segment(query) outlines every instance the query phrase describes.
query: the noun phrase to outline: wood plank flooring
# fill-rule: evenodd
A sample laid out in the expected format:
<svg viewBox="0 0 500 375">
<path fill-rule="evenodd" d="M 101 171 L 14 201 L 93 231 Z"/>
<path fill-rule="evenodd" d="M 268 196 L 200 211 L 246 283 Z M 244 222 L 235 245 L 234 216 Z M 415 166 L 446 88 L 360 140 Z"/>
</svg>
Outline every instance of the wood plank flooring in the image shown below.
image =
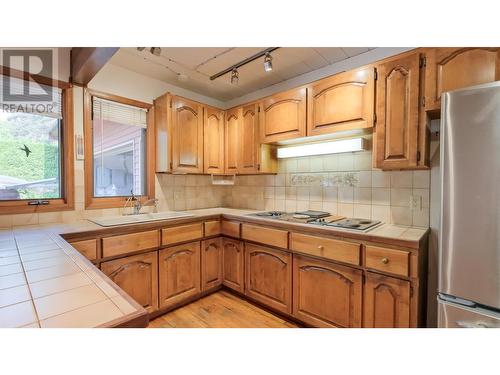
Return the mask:
<svg viewBox="0 0 500 375">
<path fill-rule="evenodd" d="M 199 300 L 170 312 L 155 319 L 150 322 L 149 328 L 290 328 L 299 327 L 295 323 L 287 321 L 260 308 L 226 291 L 218 291 Z"/>
</svg>

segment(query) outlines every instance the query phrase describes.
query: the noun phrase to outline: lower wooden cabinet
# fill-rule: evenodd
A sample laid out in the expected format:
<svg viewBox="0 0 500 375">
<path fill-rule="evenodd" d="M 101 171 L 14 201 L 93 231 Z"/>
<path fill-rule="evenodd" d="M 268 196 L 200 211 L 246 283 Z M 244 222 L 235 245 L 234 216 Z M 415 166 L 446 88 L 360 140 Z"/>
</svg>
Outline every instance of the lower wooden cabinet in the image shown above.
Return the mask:
<svg viewBox="0 0 500 375">
<path fill-rule="evenodd" d="M 245 273 L 246 277 L 245 288 L 245 294 L 254 299 L 279 311 L 287 313 L 292 313 L 292 308 L 291 304 L 292 298 L 292 257 L 290 253 L 262 246 L 245 243 Z"/>
<path fill-rule="evenodd" d="M 367 272 L 364 293 L 364 321 L 363 326 L 367 328 L 410 328 L 410 298 L 411 294 L 410 283 L 411 282 L 392 277 L 380 275 L 375 273 Z"/>
<path fill-rule="evenodd" d="M 319 327 L 361 327 L 362 313 L 362 271 L 353 268 L 341 266 L 336 264 L 303 256 L 293 255 L 293 315 L 298 319 L 308 324 Z"/>
<path fill-rule="evenodd" d="M 223 250 L 223 285 L 229 288 L 242 293 L 244 292 L 244 263 L 243 242 L 227 238 L 223 238 L 222 242 Z"/>
<path fill-rule="evenodd" d="M 204 291 L 222 284 L 222 238 L 219 237 L 208 240 L 202 241 L 201 258 L 201 290 Z"/>
<path fill-rule="evenodd" d="M 158 309 L 158 261 L 157 259 L 158 253 L 156 251 L 147 253 L 123 258 L 101 263 L 101 271 L 105 274 L 115 283 L 141 305 L 150 313 Z"/>
<path fill-rule="evenodd" d="M 199 293 L 201 289 L 200 282 L 200 242 L 198 241 L 171 247 L 159 251 L 159 302 L 160 308 L 167 308 Z"/>
</svg>

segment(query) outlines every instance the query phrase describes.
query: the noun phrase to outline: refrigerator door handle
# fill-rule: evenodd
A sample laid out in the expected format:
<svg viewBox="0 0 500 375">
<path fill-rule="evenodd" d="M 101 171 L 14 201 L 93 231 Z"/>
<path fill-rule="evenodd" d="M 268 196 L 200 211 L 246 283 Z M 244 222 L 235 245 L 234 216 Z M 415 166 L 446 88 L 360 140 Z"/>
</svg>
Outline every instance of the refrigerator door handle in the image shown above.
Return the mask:
<svg viewBox="0 0 500 375">
<path fill-rule="evenodd" d="M 458 327 L 465 328 L 495 328 L 495 326 L 489 324 L 483 321 L 472 321 L 458 320 L 455 322 Z"/>
<path fill-rule="evenodd" d="M 476 307 L 477 305 L 475 302 L 457 297 L 449 295 L 442 293 L 438 293 L 438 299 L 445 300 L 443 301 L 454 303 L 465 306 L 470 307 Z"/>
</svg>

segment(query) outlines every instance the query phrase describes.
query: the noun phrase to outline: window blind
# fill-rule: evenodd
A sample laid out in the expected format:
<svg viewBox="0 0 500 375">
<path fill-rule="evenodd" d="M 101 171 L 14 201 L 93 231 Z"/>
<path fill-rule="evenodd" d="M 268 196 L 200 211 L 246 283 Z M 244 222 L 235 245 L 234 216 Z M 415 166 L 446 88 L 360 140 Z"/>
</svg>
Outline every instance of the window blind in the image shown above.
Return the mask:
<svg viewBox="0 0 500 375">
<path fill-rule="evenodd" d="M 147 128 L 147 110 L 142 108 L 123 104 L 93 96 L 92 100 L 93 112 L 93 119 L 100 119 L 118 123 L 136 126 L 143 128 Z"/>
<path fill-rule="evenodd" d="M 18 78 L 4 75 L 0 75 L 0 111 L 12 113 L 28 113 L 42 115 L 62 119 L 62 90 L 58 87 L 43 85 L 33 81 L 28 81 Z"/>
</svg>

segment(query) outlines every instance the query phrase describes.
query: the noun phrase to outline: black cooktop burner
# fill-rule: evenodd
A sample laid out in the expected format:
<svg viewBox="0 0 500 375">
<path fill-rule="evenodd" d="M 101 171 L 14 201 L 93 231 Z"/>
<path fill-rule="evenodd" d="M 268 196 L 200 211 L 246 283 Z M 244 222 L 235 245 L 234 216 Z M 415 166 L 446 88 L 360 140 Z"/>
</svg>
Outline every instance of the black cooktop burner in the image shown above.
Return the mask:
<svg viewBox="0 0 500 375">
<path fill-rule="evenodd" d="M 285 214 L 285 212 L 279 211 L 269 211 L 265 212 L 261 212 L 255 214 L 258 216 L 273 217 L 278 217 L 284 214 Z"/>
</svg>

